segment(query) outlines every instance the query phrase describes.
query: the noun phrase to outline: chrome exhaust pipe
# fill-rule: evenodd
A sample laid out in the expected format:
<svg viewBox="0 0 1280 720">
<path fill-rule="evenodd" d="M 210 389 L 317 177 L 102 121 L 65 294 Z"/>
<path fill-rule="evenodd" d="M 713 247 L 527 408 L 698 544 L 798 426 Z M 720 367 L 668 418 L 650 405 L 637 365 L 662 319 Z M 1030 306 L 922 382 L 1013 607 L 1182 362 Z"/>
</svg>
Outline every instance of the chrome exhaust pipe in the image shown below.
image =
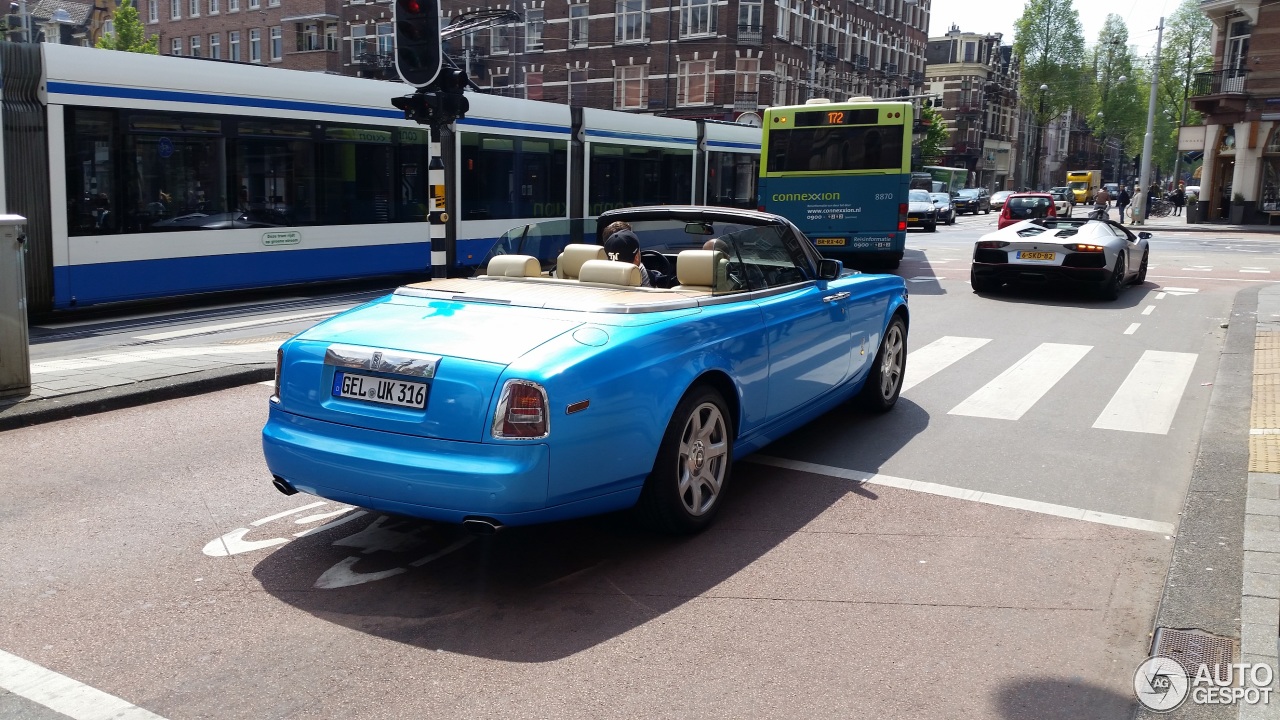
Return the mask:
<svg viewBox="0 0 1280 720">
<path fill-rule="evenodd" d="M 477 535 L 494 535 L 504 527 L 500 522 L 489 518 L 479 517 L 469 517 L 464 519 L 462 523 L 463 527 Z"/>
<path fill-rule="evenodd" d="M 272 483 L 276 489 L 286 496 L 290 496 L 298 493 L 298 490 L 285 480 L 279 476 L 273 476 Z"/>
</svg>

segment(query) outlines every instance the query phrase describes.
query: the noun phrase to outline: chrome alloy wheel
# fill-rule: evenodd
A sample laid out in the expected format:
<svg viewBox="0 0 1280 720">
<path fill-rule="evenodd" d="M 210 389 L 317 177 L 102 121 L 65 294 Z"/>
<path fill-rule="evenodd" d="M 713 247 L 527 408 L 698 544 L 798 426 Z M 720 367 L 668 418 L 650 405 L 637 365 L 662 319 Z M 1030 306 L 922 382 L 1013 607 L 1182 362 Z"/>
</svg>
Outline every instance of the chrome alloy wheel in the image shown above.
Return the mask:
<svg viewBox="0 0 1280 720">
<path fill-rule="evenodd" d="M 720 493 L 727 471 L 729 446 L 727 440 L 727 427 L 720 409 L 714 403 L 706 402 L 697 407 L 688 417 L 680 440 L 678 466 L 679 478 L 678 493 L 686 511 L 692 516 L 701 516 L 711 509 Z"/>
<path fill-rule="evenodd" d="M 883 350 L 880 371 L 880 391 L 882 398 L 886 401 L 892 400 L 902 379 L 903 367 L 903 344 L 902 328 L 900 324 L 891 323 L 883 342 Z"/>
</svg>

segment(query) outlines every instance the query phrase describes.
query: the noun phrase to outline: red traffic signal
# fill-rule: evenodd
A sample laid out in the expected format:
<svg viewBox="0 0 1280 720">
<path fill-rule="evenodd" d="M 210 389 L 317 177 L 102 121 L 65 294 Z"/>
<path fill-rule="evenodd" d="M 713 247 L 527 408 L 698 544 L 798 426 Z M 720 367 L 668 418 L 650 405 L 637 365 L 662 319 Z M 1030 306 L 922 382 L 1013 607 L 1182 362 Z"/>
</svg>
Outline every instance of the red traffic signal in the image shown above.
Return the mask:
<svg viewBox="0 0 1280 720">
<path fill-rule="evenodd" d="M 442 63 L 439 18 L 439 0 L 398 0 L 395 4 L 395 44 L 396 64 L 399 75 L 407 83 L 420 87 L 430 85 L 439 73 Z"/>
</svg>

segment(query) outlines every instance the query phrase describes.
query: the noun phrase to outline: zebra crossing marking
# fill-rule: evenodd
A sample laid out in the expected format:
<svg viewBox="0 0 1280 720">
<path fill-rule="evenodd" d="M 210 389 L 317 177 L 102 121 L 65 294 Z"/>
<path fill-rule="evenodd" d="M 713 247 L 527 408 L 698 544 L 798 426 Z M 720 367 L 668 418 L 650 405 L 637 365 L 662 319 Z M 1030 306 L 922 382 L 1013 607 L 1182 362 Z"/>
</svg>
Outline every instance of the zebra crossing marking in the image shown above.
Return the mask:
<svg viewBox="0 0 1280 720">
<path fill-rule="evenodd" d="M 901 392 L 905 392 L 990 342 L 989 338 L 978 338 L 951 336 L 944 336 L 909 353 L 906 370 Z"/>
<path fill-rule="evenodd" d="M 1135 333 L 1140 326 L 1140 323 L 1131 323 L 1128 328 L 1122 333 L 1126 335 L 1131 335 Z"/>
<path fill-rule="evenodd" d="M 1034 405 L 1091 350 L 1093 346 L 1052 343 L 1043 343 L 952 409 L 948 414 L 1009 420 L 1017 420 Z"/>
<path fill-rule="evenodd" d="M 1145 316 L 1145 315 L 1149 315 L 1156 309 L 1156 305 L 1149 305 L 1144 308 L 1141 314 Z"/>
<path fill-rule="evenodd" d="M 1147 350 L 1135 365 L 1095 422 L 1093 428 L 1166 435 L 1180 403 L 1186 385 L 1189 380 L 1197 358 L 1197 354 Z"/>
<path fill-rule="evenodd" d="M 970 501 L 1089 522 L 1173 536 L 1175 528 L 1172 523 L 1112 514 L 1022 498 L 891 476 L 878 473 L 870 473 L 758 454 L 743 458 L 745 462 L 849 480 L 862 484 L 877 485 Z"/>
</svg>

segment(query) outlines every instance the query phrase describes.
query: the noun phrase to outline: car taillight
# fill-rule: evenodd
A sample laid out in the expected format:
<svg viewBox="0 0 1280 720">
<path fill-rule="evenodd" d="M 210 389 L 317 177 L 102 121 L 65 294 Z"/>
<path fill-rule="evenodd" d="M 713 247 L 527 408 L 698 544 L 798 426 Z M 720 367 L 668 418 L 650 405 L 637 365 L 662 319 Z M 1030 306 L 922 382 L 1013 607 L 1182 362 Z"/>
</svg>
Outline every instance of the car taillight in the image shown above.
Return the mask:
<svg viewBox="0 0 1280 720">
<path fill-rule="evenodd" d="M 758 211 L 761 212 L 766 212 L 766 206 L 762 204 L 758 206 Z"/>
<path fill-rule="evenodd" d="M 1102 246 L 1090 244 L 1082 244 L 1079 243 L 1075 244 L 1068 244 L 1063 246 L 1069 250 L 1081 252 L 1102 252 L 1106 249 Z"/>
<path fill-rule="evenodd" d="M 976 246 L 979 249 L 997 249 L 1005 247 L 1009 245 L 1009 243 L 1005 241 L 979 241 Z"/>
<path fill-rule="evenodd" d="M 493 438 L 541 438 L 549 435 L 549 410 L 546 392 L 542 386 L 534 382 L 522 380 L 508 380 L 503 387 L 495 413 L 492 431 Z"/>
<path fill-rule="evenodd" d="M 278 402 L 280 398 L 281 390 L 281 376 L 284 352 L 281 346 L 277 351 L 277 359 L 275 376 L 274 391 L 271 400 Z"/>
<path fill-rule="evenodd" d="M 902 202 L 899 206 L 899 214 L 898 231 L 905 232 L 907 228 L 906 218 L 908 213 L 908 204 Z"/>
</svg>

